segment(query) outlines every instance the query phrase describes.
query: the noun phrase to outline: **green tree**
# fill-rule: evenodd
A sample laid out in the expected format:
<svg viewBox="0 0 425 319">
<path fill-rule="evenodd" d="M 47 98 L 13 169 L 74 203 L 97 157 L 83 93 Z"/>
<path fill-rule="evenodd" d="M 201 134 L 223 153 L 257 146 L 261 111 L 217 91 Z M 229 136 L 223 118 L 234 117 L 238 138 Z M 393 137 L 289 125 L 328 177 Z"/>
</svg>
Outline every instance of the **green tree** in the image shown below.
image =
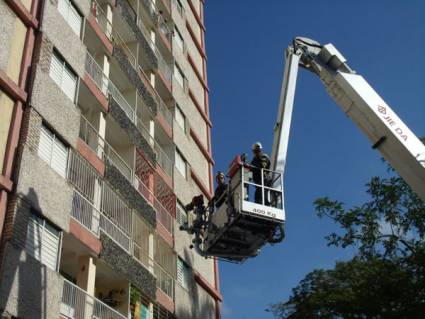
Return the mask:
<svg viewBox="0 0 425 319">
<path fill-rule="evenodd" d="M 317 215 L 321 218 L 326 217 L 332 219 L 340 228 L 339 232 L 332 233 L 326 237 L 328 245 L 345 248 L 351 246 L 357 248 L 356 256 L 352 260 L 345 262 L 337 262 L 334 269 L 327 270 L 317 269 L 308 274 L 293 290 L 288 300 L 271 305 L 270 309 L 277 318 L 285 319 L 312 318 L 425 318 L 425 205 L 402 179 L 390 169 L 390 176 L 385 178 L 373 177 L 366 186 L 370 200 L 362 205 L 346 209 L 343 203 L 327 198 L 317 199 L 314 204 Z"/>
</svg>

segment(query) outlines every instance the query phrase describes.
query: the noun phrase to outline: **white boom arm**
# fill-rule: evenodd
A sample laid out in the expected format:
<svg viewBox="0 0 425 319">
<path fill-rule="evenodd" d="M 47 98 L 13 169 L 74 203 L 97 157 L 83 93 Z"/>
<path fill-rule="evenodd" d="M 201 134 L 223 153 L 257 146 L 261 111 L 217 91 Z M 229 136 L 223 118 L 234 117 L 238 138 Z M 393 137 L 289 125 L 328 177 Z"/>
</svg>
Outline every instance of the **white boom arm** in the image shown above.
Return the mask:
<svg viewBox="0 0 425 319">
<path fill-rule="evenodd" d="M 371 142 L 374 148 L 378 149 L 382 155 L 411 187 L 421 199 L 425 201 L 425 146 L 400 119 L 394 112 L 366 81 L 363 77 L 357 74 L 349 68 L 344 57 L 331 43 L 323 46 L 313 40 L 302 38 L 296 38 L 291 46 L 286 50 L 286 62 L 282 86 L 272 154 L 272 170 L 284 170 L 286 159 L 298 67 L 301 66 L 311 71 L 319 76 L 328 93 L 368 138 Z"/>
</svg>

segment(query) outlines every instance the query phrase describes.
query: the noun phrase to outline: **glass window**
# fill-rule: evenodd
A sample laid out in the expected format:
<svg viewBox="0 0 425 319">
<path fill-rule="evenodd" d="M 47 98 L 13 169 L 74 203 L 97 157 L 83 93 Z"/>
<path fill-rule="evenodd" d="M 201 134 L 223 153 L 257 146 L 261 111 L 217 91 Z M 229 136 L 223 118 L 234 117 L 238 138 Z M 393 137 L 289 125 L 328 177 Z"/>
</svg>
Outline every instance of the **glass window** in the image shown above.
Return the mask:
<svg viewBox="0 0 425 319">
<path fill-rule="evenodd" d="M 40 138 L 38 152 L 39 157 L 43 159 L 47 163 L 59 174 L 65 178 L 66 176 L 67 165 L 68 157 L 68 147 L 55 136 L 55 134 L 44 126 L 42 126 L 40 134 Z"/>
<path fill-rule="evenodd" d="M 184 131 L 186 131 L 186 120 L 185 116 L 178 105 L 176 103 L 175 112 L 175 119 L 178 124 L 183 130 Z"/>
<path fill-rule="evenodd" d="M 174 77 L 179 85 L 183 88 L 184 88 L 184 77 L 183 73 L 177 64 L 175 64 L 174 73 Z"/>
<path fill-rule="evenodd" d="M 76 33 L 79 38 L 80 36 L 81 29 L 82 25 L 83 18 L 82 16 L 72 2 L 68 0 L 59 0 L 58 3 L 58 10 L 70 26 L 75 33 Z"/>
<path fill-rule="evenodd" d="M 188 289 L 189 289 L 189 285 L 190 281 L 191 273 L 190 267 L 180 258 L 178 258 L 177 261 L 177 281 L 183 288 Z"/>
<path fill-rule="evenodd" d="M 71 69 L 67 64 L 63 58 L 61 57 L 54 50 L 52 57 L 50 68 L 50 76 L 68 97 L 74 102 L 77 84 L 77 76 Z"/>
<path fill-rule="evenodd" d="M 175 165 L 177 169 L 182 175 L 185 179 L 187 176 L 187 166 L 186 161 L 183 157 L 181 153 L 176 149 L 175 154 Z"/>
<path fill-rule="evenodd" d="M 180 50 L 184 51 L 184 43 L 183 38 L 181 34 L 177 28 L 175 27 L 174 33 L 174 37 L 175 45 L 180 48 Z"/>
<path fill-rule="evenodd" d="M 28 221 L 26 241 L 25 244 L 25 248 L 28 254 L 32 256 L 48 267 L 56 271 L 57 269 L 60 239 L 60 233 L 57 229 L 44 219 L 33 214 L 31 214 Z"/>
<path fill-rule="evenodd" d="M 177 222 L 181 225 L 184 225 L 186 222 L 187 224 L 188 219 L 186 210 L 185 210 L 183 205 L 179 202 L 177 200 L 176 218 Z"/>
</svg>

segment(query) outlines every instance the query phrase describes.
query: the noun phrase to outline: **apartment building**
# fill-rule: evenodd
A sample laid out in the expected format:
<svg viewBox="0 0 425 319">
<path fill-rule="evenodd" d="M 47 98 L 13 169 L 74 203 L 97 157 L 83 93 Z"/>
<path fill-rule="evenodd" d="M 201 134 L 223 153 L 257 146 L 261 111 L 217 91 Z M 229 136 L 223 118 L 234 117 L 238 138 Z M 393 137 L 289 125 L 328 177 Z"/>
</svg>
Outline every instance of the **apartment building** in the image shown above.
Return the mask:
<svg viewBox="0 0 425 319">
<path fill-rule="evenodd" d="M 220 296 L 217 261 L 200 257 L 190 247 L 191 239 L 187 233 L 179 231 L 179 226 L 189 218 L 183 207 L 194 195 L 203 194 L 208 200 L 212 192 L 212 160 L 204 33 L 204 0 L 2 0 L 0 5 L 0 163 L 2 170 L 0 177 L 0 312 L 4 318 L 92 318 L 107 319 L 138 318 L 148 319 L 220 318 Z"/>
</svg>

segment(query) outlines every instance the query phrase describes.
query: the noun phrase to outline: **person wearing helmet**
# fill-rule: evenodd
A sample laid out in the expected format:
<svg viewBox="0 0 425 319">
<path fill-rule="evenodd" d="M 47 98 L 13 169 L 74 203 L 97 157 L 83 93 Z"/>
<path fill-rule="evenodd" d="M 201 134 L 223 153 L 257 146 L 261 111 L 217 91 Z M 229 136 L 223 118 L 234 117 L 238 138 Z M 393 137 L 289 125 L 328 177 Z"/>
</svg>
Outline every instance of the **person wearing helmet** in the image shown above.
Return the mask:
<svg viewBox="0 0 425 319">
<path fill-rule="evenodd" d="M 218 208 L 226 201 L 227 197 L 227 191 L 228 185 L 225 181 L 225 175 L 223 172 L 219 171 L 216 174 L 216 178 L 217 186 L 213 197 L 210 202 L 210 205 L 215 205 L 217 209 Z"/>
<path fill-rule="evenodd" d="M 269 186 L 269 174 L 264 171 L 263 177 L 264 175 L 264 180 L 262 181 L 261 173 L 261 169 L 270 169 L 270 160 L 268 155 L 263 152 L 262 144 L 259 142 L 257 142 L 252 145 L 253 156 L 254 156 L 251 162 L 253 182 L 256 184 L 262 185 L 263 181 L 265 186 Z M 256 187 L 255 194 L 255 202 L 261 204 L 262 204 L 262 191 L 261 187 Z M 265 189 L 264 193 L 265 195 L 265 205 L 268 205 L 268 190 Z"/>
</svg>

